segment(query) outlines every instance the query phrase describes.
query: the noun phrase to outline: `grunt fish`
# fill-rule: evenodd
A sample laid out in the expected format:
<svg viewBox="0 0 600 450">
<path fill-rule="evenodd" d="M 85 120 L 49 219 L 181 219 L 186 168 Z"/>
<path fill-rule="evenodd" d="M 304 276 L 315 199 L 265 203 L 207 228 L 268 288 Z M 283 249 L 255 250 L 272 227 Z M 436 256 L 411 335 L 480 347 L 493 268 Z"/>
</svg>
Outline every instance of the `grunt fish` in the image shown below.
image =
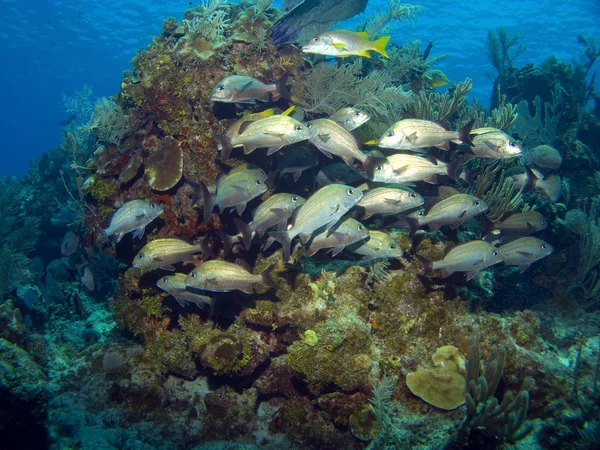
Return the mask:
<svg viewBox="0 0 600 450">
<path fill-rule="evenodd" d="M 239 130 L 239 134 L 232 137 L 215 133 L 211 134 L 217 143 L 221 154 L 222 160 L 226 160 L 229 156 L 233 148 L 243 146 L 245 154 L 249 154 L 257 148 L 268 147 L 267 155 L 274 153 L 286 145 L 288 145 L 308 139 L 311 134 L 309 129 L 304 125 L 291 117 L 282 114 L 269 116 L 252 122 L 246 122 L 242 124 Z"/>
<path fill-rule="evenodd" d="M 387 161 L 381 164 L 375 164 L 373 181 L 389 183 L 411 184 L 418 181 L 425 181 L 429 183 L 437 183 L 437 177 L 440 175 L 447 175 L 455 179 L 457 169 L 462 165 L 463 161 L 459 158 L 448 164 L 434 158 L 426 158 L 421 156 L 405 154 L 394 154 L 387 157 Z"/>
<path fill-rule="evenodd" d="M 383 187 L 379 187 L 364 192 L 363 198 L 357 203 L 357 207 L 360 207 L 364 211 L 362 219 L 366 219 L 375 214 L 381 214 L 385 215 L 396 214 L 415 208 L 423 204 L 424 200 L 422 196 L 415 192 L 397 188 Z"/>
<path fill-rule="evenodd" d="M 528 269 L 531 264 L 553 253 L 554 250 L 552 246 L 544 241 L 535 237 L 530 236 L 519 238 L 500 246 L 498 250 L 503 254 L 505 265 L 510 266 L 514 265 L 519 266 L 521 274 Z"/>
<path fill-rule="evenodd" d="M 504 220 L 497 222 L 487 222 L 483 235 L 489 234 L 494 236 L 517 235 L 529 235 L 545 229 L 547 226 L 547 222 L 543 216 L 537 211 L 528 211 L 524 212 L 513 213 Z"/>
<path fill-rule="evenodd" d="M 157 281 L 156 286 L 175 298 L 178 303 L 183 307 L 185 307 L 187 302 L 196 304 L 200 309 L 205 305 L 209 306 L 211 313 L 214 308 L 214 300 L 210 297 L 195 293 L 188 290 L 185 283 L 187 276 L 186 274 L 177 273 L 175 274 L 163 277 Z"/>
<path fill-rule="evenodd" d="M 466 272 L 467 282 L 480 271 L 495 264 L 502 262 L 503 258 L 502 253 L 490 243 L 480 240 L 475 240 L 457 246 L 452 248 L 447 252 L 442 260 L 433 262 L 417 254 L 414 255 L 422 267 L 424 275 L 435 270 L 443 270 L 443 277 L 447 277 L 451 275 L 455 272 Z"/>
<path fill-rule="evenodd" d="M 376 51 L 388 59 L 388 56 L 385 48 L 391 37 L 392 36 L 385 36 L 375 41 L 370 41 L 367 32 L 356 32 L 340 29 L 334 29 L 322 33 L 310 40 L 307 44 L 302 47 L 303 52 L 344 58 L 352 55 L 370 58 L 369 50 Z"/>
<path fill-rule="evenodd" d="M 378 143 L 378 147 L 402 150 L 422 151 L 430 147 L 436 147 L 449 150 L 449 141 L 459 141 L 467 144 L 472 145 L 470 135 L 474 120 L 471 121 L 458 131 L 448 131 L 437 123 L 429 121 L 417 119 L 403 119 L 394 124 L 383 134 Z"/>
<path fill-rule="evenodd" d="M 274 232 L 270 232 L 269 235 L 282 244 L 285 261 L 289 259 L 292 239 L 297 236 L 300 236 L 302 242 L 305 244 L 314 232 L 323 227 L 327 230 L 333 227 L 344 214 L 348 211 L 362 198 L 363 194 L 361 190 L 346 185 L 336 184 L 332 184 L 319 189 L 309 197 L 304 205 L 299 208 L 293 217 L 291 226 L 286 231 Z"/>
<path fill-rule="evenodd" d="M 163 239 L 156 239 L 147 243 L 137 254 L 134 258 L 132 266 L 136 268 L 144 268 L 155 269 L 160 268 L 171 271 L 175 270 L 174 264 L 179 262 L 193 260 L 194 253 L 204 253 L 211 254 L 205 241 L 198 244 L 190 244 L 180 239 L 168 238 Z"/>
<path fill-rule="evenodd" d="M 334 257 L 347 246 L 354 244 L 365 239 L 369 238 L 369 230 L 356 220 L 352 218 L 343 218 L 335 226 L 330 229 L 317 234 L 312 238 L 306 251 L 308 256 L 312 256 L 320 250 L 326 248 L 330 249 L 331 256 Z"/>
<path fill-rule="evenodd" d="M 392 239 L 389 235 L 381 231 L 371 230 L 369 239 L 357 246 L 353 246 L 352 251 L 355 253 L 363 256 L 362 260 L 366 261 L 379 258 L 401 258 L 404 254 L 397 242 Z"/>
<path fill-rule="evenodd" d="M 539 167 L 545 169 L 557 170 L 562 163 L 562 158 L 559 152 L 551 146 L 545 145 L 540 145 L 525 153 L 525 157 L 534 164 Z"/>
<path fill-rule="evenodd" d="M 247 203 L 251 200 L 267 191 L 268 186 L 264 181 L 266 177 L 262 168 L 259 173 L 257 170 L 234 170 L 217 181 L 215 194 L 211 194 L 206 185 L 201 182 L 199 183 L 204 203 L 204 222 L 208 221 L 211 215 L 216 204 L 221 212 L 225 209 L 231 207 L 235 207 L 238 214 L 242 214 L 245 209 Z"/>
<path fill-rule="evenodd" d="M 506 170 L 505 174 L 516 182 L 515 188 L 519 189 L 523 189 L 524 192 L 534 189 L 555 202 L 560 198 L 562 187 L 562 181 L 559 175 L 551 174 L 546 176 L 538 170 L 532 169 L 528 167 L 512 167 Z"/>
<path fill-rule="evenodd" d="M 288 151 L 284 152 L 282 156 L 278 161 L 277 165 L 278 174 L 283 177 L 286 174 L 292 174 L 293 181 L 296 183 L 304 171 L 316 166 L 320 163 L 315 156 L 313 150 L 302 144 L 297 145 L 299 146 L 295 146 Z"/>
<path fill-rule="evenodd" d="M 283 193 L 279 193 L 270 197 L 260 204 L 254 213 L 252 222 L 246 224 L 242 221 L 238 219 L 234 220 L 243 238 L 243 242 L 246 249 L 250 247 L 251 240 L 256 233 L 261 238 L 268 229 L 276 225 L 286 222 L 291 216 L 295 209 L 303 205 L 306 201 L 304 198 L 293 194 Z"/>
<path fill-rule="evenodd" d="M 446 85 L 450 82 L 444 72 L 438 69 L 432 69 L 434 70 L 429 70 L 423 74 L 422 78 L 424 83 L 428 88 L 433 89 L 437 87 L 442 87 Z"/>
<path fill-rule="evenodd" d="M 315 178 L 315 181 L 318 187 L 322 187 L 331 184 L 349 184 L 357 182 L 365 178 L 356 169 L 344 163 L 337 163 L 322 167 L 317 174 Z"/>
<path fill-rule="evenodd" d="M 251 293 L 251 286 L 258 283 L 263 283 L 278 290 L 277 285 L 271 277 L 271 273 L 275 266 L 271 265 L 260 274 L 254 275 L 244 268 L 236 264 L 221 260 L 210 260 L 200 264 L 185 278 L 185 284 L 189 288 L 219 292 L 226 292 L 234 290 L 239 290 L 246 293 Z"/>
<path fill-rule="evenodd" d="M 359 127 L 365 123 L 370 120 L 370 116 L 366 113 L 356 108 L 350 107 L 345 107 L 336 112 L 328 118 L 337 123 L 346 129 L 346 130 L 351 131 Z"/>
<path fill-rule="evenodd" d="M 523 151 L 519 143 L 513 138 L 501 130 L 489 127 L 485 127 L 472 130 L 471 135 L 473 145 L 470 149 L 472 153 L 481 158 L 492 159 L 496 160 L 513 158 L 522 155 Z"/>
<path fill-rule="evenodd" d="M 463 223 L 463 222 L 484 212 L 489 208 L 486 202 L 468 194 L 455 194 L 442 200 L 435 204 L 423 215 L 416 218 L 405 218 L 411 229 L 411 236 L 419 228 L 428 224 L 430 231 L 434 231 L 445 225 L 451 225 L 454 229 Z"/>
<path fill-rule="evenodd" d="M 323 153 L 330 158 L 334 155 L 340 156 L 348 165 L 352 165 L 355 159 L 359 160 L 362 163 L 369 178 L 373 177 L 374 164 L 383 162 L 386 158 L 379 158 L 366 155 L 359 150 L 357 141 L 351 133 L 342 126 L 335 122 L 329 119 L 316 119 L 308 122 L 306 126 L 308 127 L 311 133 L 309 141 L 319 149 Z"/>
<path fill-rule="evenodd" d="M 109 238 L 115 234 L 116 237 L 117 244 L 127 232 L 133 232 L 133 237 L 141 239 L 145 231 L 145 227 L 163 212 L 163 208 L 148 200 L 139 199 L 130 201 L 125 203 L 116 211 L 112 217 L 108 228 L 101 230 L 105 238 Z"/>
<path fill-rule="evenodd" d="M 247 76 L 235 75 L 228 76 L 219 82 L 212 90 L 210 96 L 211 101 L 234 103 L 247 103 L 254 104 L 256 99 L 265 102 L 271 102 L 272 93 L 277 92 L 282 98 L 290 99 L 290 93 L 286 85 L 289 74 L 285 73 L 276 83 L 266 84 L 255 78 Z"/>
</svg>

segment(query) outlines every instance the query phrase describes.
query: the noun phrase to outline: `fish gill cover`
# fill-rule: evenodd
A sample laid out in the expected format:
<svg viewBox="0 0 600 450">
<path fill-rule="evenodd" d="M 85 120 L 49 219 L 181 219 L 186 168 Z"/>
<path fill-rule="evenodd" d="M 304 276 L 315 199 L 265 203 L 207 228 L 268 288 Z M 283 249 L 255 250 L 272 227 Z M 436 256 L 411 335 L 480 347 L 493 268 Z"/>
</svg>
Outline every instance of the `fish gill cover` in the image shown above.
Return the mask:
<svg viewBox="0 0 600 450">
<path fill-rule="evenodd" d="M 25 177 L 0 179 L 0 396 L 3 402 L 0 436 L 5 448 L 233 448 L 518 448 L 597 447 L 600 414 L 598 389 L 600 274 L 600 114 L 594 82 L 599 49 L 593 36 L 578 36 L 579 53 L 568 62 L 550 54 L 541 64 L 522 64 L 526 42 L 504 27 L 491 26 L 486 42 L 493 92 L 490 109 L 470 98 L 473 78 L 454 79 L 435 66 L 454 57 L 435 53 L 435 44 L 388 38 L 425 12 L 423 7 L 391 1 L 375 14 L 370 12 L 351 27 L 338 25 L 323 11 L 359 12 L 366 2 L 284 2 L 283 12 L 265 1 L 233 3 L 211 0 L 164 21 L 161 33 L 135 55 L 116 95 L 94 99 L 88 85 L 62 100 L 70 116 L 63 123 L 62 145 L 36 158 Z"/>
</svg>

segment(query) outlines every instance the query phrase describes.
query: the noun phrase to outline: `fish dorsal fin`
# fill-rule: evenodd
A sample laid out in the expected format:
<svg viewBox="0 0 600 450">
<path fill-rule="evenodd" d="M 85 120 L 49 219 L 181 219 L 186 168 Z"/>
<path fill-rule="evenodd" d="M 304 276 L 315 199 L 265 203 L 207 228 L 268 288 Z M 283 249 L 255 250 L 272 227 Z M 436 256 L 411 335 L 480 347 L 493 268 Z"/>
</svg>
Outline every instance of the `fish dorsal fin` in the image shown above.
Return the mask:
<svg viewBox="0 0 600 450">
<path fill-rule="evenodd" d="M 293 112 L 296 107 L 294 104 L 280 114 L 283 116 L 288 116 Z"/>
<path fill-rule="evenodd" d="M 438 165 L 438 161 L 439 162 L 434 156 L 430 154 L 426 154 L 426 156 L 424 156 L 424 160 L 425 159 L 430 162 L 430 163 L 434 165 Z"/>
<path fill-rule="evenodd" d="M 449 253 L 449 252 L 453 250 L 456 246 L 455 244 L 450 244 L 444 251 L 444 253 L 443 258 L 447 258 L 446 257 Z"/>
<path fill-rule="evenodd" d="M 240 125 L 238 132 L 238 135 L 241 135 L 247 129 L 249 125 L 250 125 L 255 121 L 249 120 L 244 122 Z"/>
<path fill-rule="evenodd" d="M 366 32 L 356 32 L 356 34 L 367 40 L 369 39 L 368 33 Z"/>
</svg>

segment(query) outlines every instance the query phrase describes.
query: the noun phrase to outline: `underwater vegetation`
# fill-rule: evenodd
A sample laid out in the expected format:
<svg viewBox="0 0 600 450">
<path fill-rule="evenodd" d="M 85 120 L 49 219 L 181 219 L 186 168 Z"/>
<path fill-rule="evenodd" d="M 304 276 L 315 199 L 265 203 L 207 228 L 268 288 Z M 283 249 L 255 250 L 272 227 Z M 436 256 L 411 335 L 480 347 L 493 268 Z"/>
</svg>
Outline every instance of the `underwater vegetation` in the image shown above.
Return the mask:
<svg viewBox="0 0 600 450">
<path fill-rule="evenodd" d="M 388 7 L 353 30 L 332 29 L 327 19 L 317 26 L 314 6 L 332 6 L 327 2 L 285 2 L 281 12 L 266 1 L 233 3 L 211 0 L 187 11 L 181 19 L 166 18 L 160 35 L 135 55 L 116 95 L 94 101 L 89 86 L 62 100 L 72 117 L 64 124 L 63 144 L 41 156 L 23 179 L 1 180 L 0 393 L 3 402 L 1 438 L 27 447 L 202 448 L 208 444 L 274 448 L 534 448 L 597 447 L 599 416 L 600 195 L 599 119 L 592 67 L 600 54 L 593 39 L 581 36 L 582 56 L 568 63 L 551 56 L 540 65 L 515 66 L 525 44 L 502 29 L 490 30 L 487 42 L 494 86 L 491 111 L 467 98 L 473 80 L 449 81 L 420 43 L 388 44 L 389 30 L 401 20 L 415 20 L 421 7 L 390 0 Z"/>
</svg>

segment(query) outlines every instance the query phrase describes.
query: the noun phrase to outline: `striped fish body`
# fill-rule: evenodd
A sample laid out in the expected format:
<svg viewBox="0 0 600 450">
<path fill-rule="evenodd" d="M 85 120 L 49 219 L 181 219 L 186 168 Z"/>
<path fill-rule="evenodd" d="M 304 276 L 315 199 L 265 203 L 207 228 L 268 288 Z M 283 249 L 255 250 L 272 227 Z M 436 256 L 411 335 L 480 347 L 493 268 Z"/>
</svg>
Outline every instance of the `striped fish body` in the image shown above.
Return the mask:
<svg viewBox="0 0 600 450">
<path fill-rule="evenodd" d="M 353 249 L 353 252 L 363 256 L 363 260 L 366 261 L 379 258 L 398 258 L 403 257 L 404 253 L 397 242 L 392 239 L 388 234 L 375 230 L 371 230 L 369 239 L 364 242 L 359 246 Z"/>
<path fill-rule="evenodd" d="M 174 264 L 184 261 L 192 260 L 195 253 L 206 252 L 206 248 L 204 244 L 191 244 L 179 239 L 167 238 L 165 239 L 156 239 L 147 243 L 138 253 L 133 260 L 133 267 L 140 268 L 148 268 L 152 269 L 161 268 L 167 270 L 174 270 Z"/>
<path fill-rule="evenodd" d="M 554 250 L 552 246 L 544 241 L 535 237 L 527 236 L 512 241 L 499 247 L 499 251 L 502 253 L 505 265 L 511 265 L 520 266 L 520 274 L 528 269 L 531 264 L 553 253 Z"/>
<path fill-rule="evenodd" d="M 467 278 L 470 279 L 479 271 L 498 263 L 502 262 L 503 258 L 502 254 L 492 245 L 484 241 L 476 240 L 459 245 L 450 250 L 441 261 L 432 262 L 432 270 L 444 270 L 444 276 L 448 276 L 455 272 L 467 272 Z"/>
<path fill-rule="evenodd" d="M 336 255 L 345 247 L 368 238 L 370 234 L 368 229 L 355 219 L 351 218 L 344 218 L 332 229 L 317 234 L 311 239 L 309 247 L 306 250 L 308 255 L 311 256 L 321 249 L 329 248 L 332 249 L 332 256 Z"/>
<path fill-rule="evenodd" d="M 364 214 L 361 218 L 367 218 L 375 214 L 380 214 L 387 215 L 400 213 L 422 205 L 424 201 L 423 197 L 417 193 L 402 189 L 395 188 L 379 187 L 365 192 L 363 197 L 356 205 L 364 209 Z"/>
<path fill-rule="evenodd" d="M 441 126 L 434 122 L 416 119 L 405 119 L 395 123 L 384 133 L 379 141 L 378 146 L 384 148 L 403 150 L 422 151 L 430 147 L 448 148 L 448 141 L 459 139 L 459 131 L 448 131 Z"/>
<path fill-rule="evenodd" d="M 263 274 L 254 275 L 242 267 L 236 264 L 221 260 L 211 260 L 199 264 L 186 278 L 185 283 L 188 288 L 192 288 L 217 292 L 226 292 L 234 290 L 239 290 L 247 293 L 251 293 L 251 287 L 255 284 L 267 281 Z"/>
<path fill-rule="evenodd" d="M 212 310 L 214 301 L 210 297 L 191 292 L 187 288 L 185 284 L 186 274 L 177 273 L 175 274 L 163 277 L 157 281 L 156 286 L 163 290 L 176 299 L 180 306 L 185 307 L 187 303 L 193 303 L 202 308 L 205 304 L 210 306 Z"/>
<path fill-rule="evenodd" d="M 112 217 L 108 228 L 101 231 L 106 238 L 116 236 L 117 243 L 122 239 L 123 235 L 129 232 L 133 232 L 133 238 L 137 237 L 141 239 L 145 231 L 145 227 L 163 212 L 163 208 L 148 200 L 137 199 L 126 203 L 119 208 Z"/>
<path fill-rule="evenodd" d="M 448 167 L 444 162 L 437 160 L 437 164 L 426 158 L 417 155 L 397 154 L 387 156 L 387 162 L 375 166 L 374 176 L 373 181 L 390 183 L 411 184 L 418 181 L 424 181 L 432 183 L 437 183 L 437 175 L 448 175 Z"/>
<path fill-rule="evenodd" d="M 306 124 L 311 132 L 310 142 L 314 145 L 328 157 L 332 155 L 340 156 L 347 163 L 351 165 L 356 158 L 362 163 L 366 160 L 367 156 L 360 151 L 357 141 L 351 133 L 342 126 L 332 120 L 323 118 L 310 121 Z"/>
</svg>

